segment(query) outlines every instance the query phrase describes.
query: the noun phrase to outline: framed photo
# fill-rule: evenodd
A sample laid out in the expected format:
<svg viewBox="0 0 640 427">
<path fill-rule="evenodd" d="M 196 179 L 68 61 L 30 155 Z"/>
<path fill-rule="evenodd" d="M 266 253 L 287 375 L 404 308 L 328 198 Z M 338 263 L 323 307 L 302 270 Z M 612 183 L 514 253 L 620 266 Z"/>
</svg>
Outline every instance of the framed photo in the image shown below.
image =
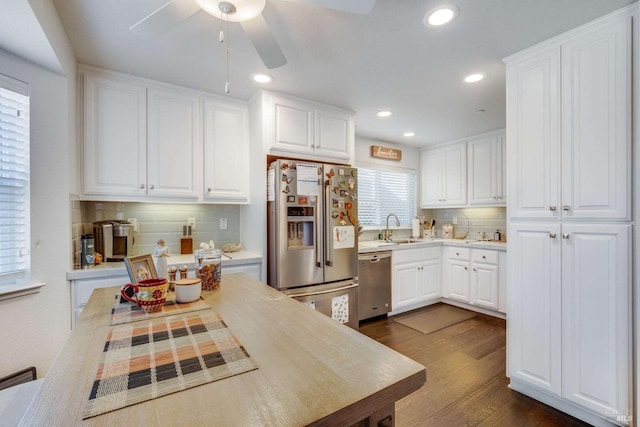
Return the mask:
<svg viewBox="0 0 640 427">
<path fill-rule="evenodd" d="M 158 278 L 151 254 L 146 254 L 142 255 L 134 256 L 124 258 L 124 262 L 129 276 L 132 283 L 137 283 L 143 279 Z"/>
</svg>

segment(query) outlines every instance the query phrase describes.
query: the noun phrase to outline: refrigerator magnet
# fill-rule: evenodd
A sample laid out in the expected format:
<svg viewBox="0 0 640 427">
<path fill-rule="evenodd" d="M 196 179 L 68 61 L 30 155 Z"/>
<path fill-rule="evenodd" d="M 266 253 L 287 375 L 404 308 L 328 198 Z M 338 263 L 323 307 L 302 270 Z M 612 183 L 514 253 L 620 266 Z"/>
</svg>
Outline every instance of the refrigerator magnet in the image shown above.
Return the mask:
<svg viewBox="0 0 640 427">
<path fill-rule="evenodd" d="M 298 204 L 303 205 L 307 205 L 308 199 L 306 196 L 298 196 Z"/>
<path fill-rule="evenodd" d="M 348 202 L 346 202 L 345 205 L 346 209 L 352 209 L 352 203 Z"/>
<path fill-rule="evenodd" d="M 288 196 L 287 197 L 287 202 L 290 203 L 295 203 L 295 196 L 291 195 L 290 195 Z"/>
<path fill-rule="evenodd" d="M 338 171 L 338 175 L 343 176 L 344 174 L 344 169 L 339 169 Z"/>
<path fill-rule="evenodd" d="M 337 207 L 340 208 L 344 208 L 345 204 L 345 201 L 341 199 L 339 199 L 337 203 Z"/>
</svg>

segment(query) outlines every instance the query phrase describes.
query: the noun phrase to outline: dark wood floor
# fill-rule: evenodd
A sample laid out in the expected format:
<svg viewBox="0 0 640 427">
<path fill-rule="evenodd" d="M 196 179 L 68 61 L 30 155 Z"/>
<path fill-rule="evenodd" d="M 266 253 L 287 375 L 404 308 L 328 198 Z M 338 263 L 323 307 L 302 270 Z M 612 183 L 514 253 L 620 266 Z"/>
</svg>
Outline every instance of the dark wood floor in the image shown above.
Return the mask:
<svg viewBox="0 0 640 427">
<path fill-rule="evenodd" d="M 426 335 L 396 322 L 392 318 L 365 322 L 360 325 L 360 332 L 424 365 L 427 373 L 427 383 L 419 390 L 396 404 L 396 423 L 397 427 L 420 426 L 582 426 L 588 425 L 548 406 L 509 389 L 505 371 L 505 345 L 506 325 L 504 320 L 480 314 L 475 317 Z M 429 310 L 437 306 L 431 306 L 420 310 Z"/>
</svg>

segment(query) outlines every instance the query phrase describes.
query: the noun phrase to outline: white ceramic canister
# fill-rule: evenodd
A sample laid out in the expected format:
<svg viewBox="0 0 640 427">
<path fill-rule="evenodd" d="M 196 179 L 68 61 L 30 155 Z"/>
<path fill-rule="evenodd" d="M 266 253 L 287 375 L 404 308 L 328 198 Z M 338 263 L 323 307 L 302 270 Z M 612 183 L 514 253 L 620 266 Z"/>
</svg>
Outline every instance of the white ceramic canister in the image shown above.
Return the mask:
<svg viewBox="0 0 640 427">
<path fill-rule="evenodd" d="M 176 301 L 179 303 L 187 303 L 195 301 L 199 299 L 201 295 L 201 280 L 197 278 L 188 278 L 186 279 L 182 279 L 176 280 L 174 284 L 175 288 Z"/>
<path fill-rule="evenodd" d="M 442 238 L 447 239 L 452 239 L 454 236 L 453 224 L 443 224 L 442 229 L 442 234 L 443 232 Z"/>
</svg>

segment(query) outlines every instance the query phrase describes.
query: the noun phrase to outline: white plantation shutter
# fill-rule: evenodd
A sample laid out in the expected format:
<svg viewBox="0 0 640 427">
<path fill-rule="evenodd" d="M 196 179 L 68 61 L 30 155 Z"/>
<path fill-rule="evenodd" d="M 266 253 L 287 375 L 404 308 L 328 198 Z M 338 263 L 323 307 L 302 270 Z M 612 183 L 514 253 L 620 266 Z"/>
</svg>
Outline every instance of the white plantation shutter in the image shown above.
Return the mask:
<svg viewBox="0 0 640 427">
<path fill-rule="evenodd" d="M 30 222 L 30 150 L 29 127 L 29 108 L 28 85 L 0 74 L 0 280 L 5 279 L 18 273 L 24 272 L 30 268 L 29 242 Z"/>
<path fill-rule="evenodd" d="M 409 226 L 416 213 L 416 177 L 415 173 L 394 172 L 383 170 L 376 170 L 358 167 L 358 218 L 361 226 L 385 226 L 387 216 L 391 213 L 397 215 L 402 225 Z M 395 220 L 391 218 L 390 225 L 396 226 Z"/>
</svg>

